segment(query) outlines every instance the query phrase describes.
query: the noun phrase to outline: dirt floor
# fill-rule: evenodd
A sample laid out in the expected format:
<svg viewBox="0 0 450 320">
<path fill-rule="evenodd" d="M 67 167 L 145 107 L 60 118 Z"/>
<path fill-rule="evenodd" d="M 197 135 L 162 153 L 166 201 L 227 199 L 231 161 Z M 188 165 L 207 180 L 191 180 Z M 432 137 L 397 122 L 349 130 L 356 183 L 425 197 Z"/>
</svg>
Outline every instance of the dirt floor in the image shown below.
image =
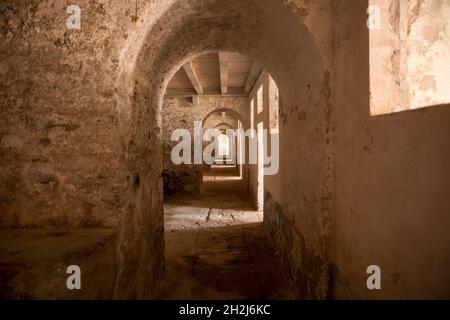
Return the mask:
<svg viewBox="0 0 450 320">
<path fill-rule="evenodd" d="M 166 272 L 162 284 L 160 299 L 291 299 L 293 295 L 286 281 L 281 275 L 279 263 L 262 222 L 262 213 L 255 210 L 248 196 L 242 194 L 238 186 L 241 181 L 237 179 L 232 168 L 214 168 L 205 178 L 204 191 L 200 197 L 173 197 L 166 199 L 165 209 L 166 247 Z"/>
</svg>

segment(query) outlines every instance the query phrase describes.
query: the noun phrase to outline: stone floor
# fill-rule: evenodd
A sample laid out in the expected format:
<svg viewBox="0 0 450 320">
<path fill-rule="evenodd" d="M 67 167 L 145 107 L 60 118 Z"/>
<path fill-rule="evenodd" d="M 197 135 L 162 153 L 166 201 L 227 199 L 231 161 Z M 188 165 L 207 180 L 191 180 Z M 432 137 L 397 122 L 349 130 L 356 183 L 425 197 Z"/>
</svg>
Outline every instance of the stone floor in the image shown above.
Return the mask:
<svg viewBox="0 0 450 320">
<path fill-rule="evenodd" d="M 165 204 L 166 252 L 166 271 L 161 287 L 160 299 L 291 299 L 293 295 L 281 274 L 279 263 L 262 222 L 262 213 L 254 211 L 253 206 L 248 197 L 243 195 L 238 185 L 242 182 L 234 176 L 232 168 L 216 168 L 206 177 L 204 192 L 199 197 L 168 197 Z"/>
</svg>

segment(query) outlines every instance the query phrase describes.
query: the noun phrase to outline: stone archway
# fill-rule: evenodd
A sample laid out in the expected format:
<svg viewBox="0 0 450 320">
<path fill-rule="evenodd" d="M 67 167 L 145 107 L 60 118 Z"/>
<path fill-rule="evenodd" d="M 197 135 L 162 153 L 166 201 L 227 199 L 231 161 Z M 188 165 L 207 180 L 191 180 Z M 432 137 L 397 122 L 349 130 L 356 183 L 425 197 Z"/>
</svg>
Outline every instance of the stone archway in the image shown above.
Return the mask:
<svg viewBox="0 0 450 320">
<path fill-rule="evenodd" d="M 303 23 L 300 16 L 281 1 L 273 0 L 252 0 L 206 1 L 195 5 L 188 1 L 178 0 L 165 5 L 154 5 L 152 12 L 159 12 L 151 21 L 142 27 L 145 34 L 138 42 L 139 46 L 129 58 L 134 62 L 126 66 L 117 91 L 118 101 L 130 106 L 131 112 L 122 112 L 125 162 L 129 176 L 134 177 L 127 182 L 118 247 L 118 271 L 116 287 L 116 297 L 151 297 L 158 279 L 163 269 L 164 255 L 161 166 L 161 111 L 164 92 L 170 78 L 181 65 L 195 56 L 210 50 L 222 50 L 238 52 L 262 62 L 278 84 L 283 101 L 280 130 L 282 145 L 280 152 L 284 154 L 280 168 L 279 179 L 283 179 L 287 189 L 275 194 L 267 191 L 268 205 L 267 210 L 269 227 L 280 250 L 285 268 L 299 296 L 324 298 L 328 288 L 328 259 L 330 214 L 332 210 L 330 200 L 330 161 L 329 140 L 330 124 L 328 96 L 329 78 L 324 70 L 320 53 L 312 36 Z M 323 199 L 312 205 L 303 204 L 303 197 Z M 295 174 L 298 170 L 298 163 L 302 163 L 302 171 Z M 128 57 L 125 49 L 123 59 Z"/>
<path fill-rule="evenodd" d="M 208 118 L 212 115 L 216 113 L 225 112 L 230 114 L 236 118 L 238 120 L 245 124 L 247 124 L 244 116 L 237 111 L 234 110 L 230 108 L 224 107 L 219 107 L 212 110 L 205 114 L 201 120 L 201 124 L 203 125 Z"/>
</svg>

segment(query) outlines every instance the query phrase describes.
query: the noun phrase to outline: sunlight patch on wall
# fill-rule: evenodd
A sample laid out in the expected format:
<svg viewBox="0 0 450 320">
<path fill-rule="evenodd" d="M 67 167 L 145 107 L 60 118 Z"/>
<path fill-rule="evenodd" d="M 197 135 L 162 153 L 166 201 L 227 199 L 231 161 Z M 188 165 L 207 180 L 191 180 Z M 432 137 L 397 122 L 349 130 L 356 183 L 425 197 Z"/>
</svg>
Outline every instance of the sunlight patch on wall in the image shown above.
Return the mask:
<svg viewBox="0 0 450 320">
<path fill-rule="evenodd" d="M 368 10 L 369 16 L 368 24 L 370 37 L 370 107 L 371 115 L 379 115 L 450 103 L 450 2 L 437 0 L 369 0 L 370 5 Z"/>
</svg>

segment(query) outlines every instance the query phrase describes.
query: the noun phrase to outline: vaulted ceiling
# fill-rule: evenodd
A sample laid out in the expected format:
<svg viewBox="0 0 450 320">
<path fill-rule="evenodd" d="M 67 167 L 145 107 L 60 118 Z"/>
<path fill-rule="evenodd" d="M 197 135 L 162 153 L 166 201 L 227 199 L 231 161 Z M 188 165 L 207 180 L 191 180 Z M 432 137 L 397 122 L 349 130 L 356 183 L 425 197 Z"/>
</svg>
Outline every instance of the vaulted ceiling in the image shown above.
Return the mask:
<svg viewBox="0 0 450 320">
<path fill-rule="evenodd" d="M 169 83 L 166 94 L 169 96 L 176 96 L 185 97 L 195 95 L 244 95 L 249 93 L 257 79 L 263 68 L 262 64 L 237 53 L 219 51 L 221 52 L 209 53 L 195 58 L 181 67 L 174 76 Z"/>
</svg>

